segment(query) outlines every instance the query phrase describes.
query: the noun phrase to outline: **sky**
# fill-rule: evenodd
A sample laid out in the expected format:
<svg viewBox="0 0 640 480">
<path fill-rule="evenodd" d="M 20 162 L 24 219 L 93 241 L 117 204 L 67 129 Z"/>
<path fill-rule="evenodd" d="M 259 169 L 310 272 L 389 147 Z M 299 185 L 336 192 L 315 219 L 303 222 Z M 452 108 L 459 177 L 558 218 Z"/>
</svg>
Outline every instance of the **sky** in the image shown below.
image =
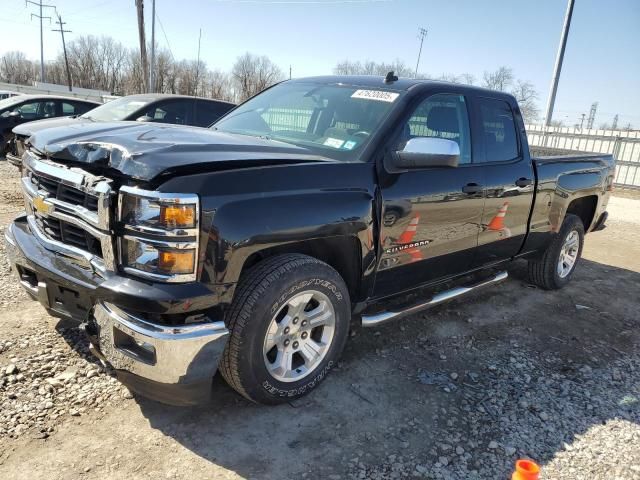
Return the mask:
<svg viewBox="0 0 640 480">
<path fill-rule="evenodd" d="M 230 70 L 236 57 L 246 52 L 268 56 L 286 72 L 291 68 L 294 77 L 328 74 L 343 59 L 385 61 L 402 60 L 413 69 L 417 59 L 419 44 L 418 29 L 428 29 L 420 63 L 420 71 L 433 75 L 471 73 L 480 81 L 484 73 L 504 65 L 512 68 L 516 77 L 531 82 L 539 93 L 539 108 L 544 113 L 566 8 L 566 0 L 235 0 L 156 0 L 157 23 L 156 38 L 161 47 L 169 48 L 176 59 L 196 59 L 199 30 L 202 29 L 201 57 L 211 69 Z M 599 102 L 595 125 L 612 122 L 615 114 L 619 114 L 619 127 L 629 123 L 640 129 L 640 0 L 576 0 L 553 118 L 569 125 L 577 123 L 582 113 L 588 114 L 592 102 Z M 135 0 L 46 0 L 46 4 L 54 4 L 71 32 L 66 35 L 67 42 L 80 35 L 109 35 L 131 48 L 138 46 Z M 22 50 L 30 59 L 39 60 L 39 22 L 29 17 L 38 7 L 25 5 L 24 0 L 0 0 L 0 55 L 12 50 Z M 61 48 L 60 34 L 50 31 L 57 25 L 44 23 L 44 59 L 54 59 Z M 150 40 L 151 0 L 145 0 L 147 35 Z"/>
</svg>

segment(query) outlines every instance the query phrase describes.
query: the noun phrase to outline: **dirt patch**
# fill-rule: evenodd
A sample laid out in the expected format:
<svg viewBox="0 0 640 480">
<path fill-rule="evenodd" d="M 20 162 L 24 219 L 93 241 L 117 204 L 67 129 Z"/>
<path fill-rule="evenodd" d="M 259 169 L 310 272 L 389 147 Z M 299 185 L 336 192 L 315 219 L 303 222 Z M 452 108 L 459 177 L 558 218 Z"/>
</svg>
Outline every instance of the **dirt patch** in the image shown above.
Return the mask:
<svg viewBox="0 0 640 480">
<path fill-rule="evenodd" d="M 36 304 L 14 294 L 13 279 L 0 274 L 0 367 L 4 372 L 0 395 L 0 477 L 5 478 L 115 478 L 402 478 L 481 479 L 508 478 L 516 458 L 529 457 L 541 462 L 545 479 L 604 478 L 640 478 L 640 302 L 640 218 L 640 200 L 613 198 L 610 204 L 611 219 L 606 230 L 588 235 L 583 260 L 571 284 L 560 292 L 544 292 L 527 284 L 523 263 L 514 264 L 507 282 L 410 318 L 375 329 L 354 329 L 341 363 L 316 392 L 294 403 L 273 408 L 251 405 L 216 378 L 213 402 L 200 408 L 172 408 L 140 398 L 130 398 L 86 353 L 86 342 L 71 329 L 62 336 L 55 330 L 62 327 Z M 40 388 L 52 378 L 75 368 L 77 380 L 62 384 L 64 390 Z M 19 405 L 36 405 L 34 422 Z M 25 426 L 16 433 L 12 419 L 18 417 Z M 5 379 L 21 372 L 25 378 L 11 382 Z M 12 364 L 19 371 L 6 374 Z M 53 370 L 43 367 L 54 361 Z"/>
</svg>

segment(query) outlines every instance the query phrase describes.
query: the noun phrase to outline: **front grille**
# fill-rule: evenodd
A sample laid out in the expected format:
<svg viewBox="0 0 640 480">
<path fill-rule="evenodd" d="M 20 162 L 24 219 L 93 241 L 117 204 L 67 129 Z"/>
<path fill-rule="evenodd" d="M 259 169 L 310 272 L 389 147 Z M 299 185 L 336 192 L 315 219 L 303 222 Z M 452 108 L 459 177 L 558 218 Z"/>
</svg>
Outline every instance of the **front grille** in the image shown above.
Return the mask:
<svg viewBox="0 0 640 480">
<path fill-rule="evenodd" d="M 28 149 L 23 155 L 23 173 L 22 184 L 28 216 L 28 220 L 43 244 L 52 250 L 76 257 L 80 261 L 89 263 L 97 272 L 114 271 L 116 267 L 110 226 L 113 213 L 112 202 L 114 197 L 111 179 L 93 174 L 77 167 L 70 167 L 42 157 Z"/>
<path fill-rule="evenodd" d="M 59 219 L 42 216 L 36 213 L 34 216 L 38 227 L 51 239 L 76 247 L 102 258 L 103 254 L 100 242 L 94 237 L 80 227 Z"/>
<path fill-rule="evenodd" d="M 59 200 L 64 201 L 73 205 L 80 205 L 91 211 L 97 211 L 98 207 L 98 197 L 89 193 L 84 192 L 77 188 L 64 184 L 59 180 L 40 175 L 30 171 L 28 174 L 31 182 L 37 189 L 46 191 L 50 196 Z"/>
</svg>

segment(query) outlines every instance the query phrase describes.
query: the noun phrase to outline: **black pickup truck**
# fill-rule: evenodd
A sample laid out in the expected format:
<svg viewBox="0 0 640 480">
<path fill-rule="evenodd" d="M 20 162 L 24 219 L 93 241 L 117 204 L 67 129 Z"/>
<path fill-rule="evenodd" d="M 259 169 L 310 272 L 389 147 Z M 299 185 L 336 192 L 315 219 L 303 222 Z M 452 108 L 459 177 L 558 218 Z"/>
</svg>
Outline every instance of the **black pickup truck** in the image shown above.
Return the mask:
<svg viewBox="0 0 640 480">
<path fill-rule="evenodd" d="M 207 400 L 217 369 L 235 390 L 254 402 L 273 404 L 297 398 L 318 386 L 338 359 L 347 339 L 351 321 L 372 327 L 505 279 L 507 263 L 525 257 L 532 282 L 548 290 L 567 284 L 580 257 L 585 233 L 603 227 L 615 166 L 611 155 L 595 155 L 531 158 L 519 108 L 512 95 L 441 82 L 398 79 L 391 72 L 386 78 L 334 76 L 287 81 L 270 88 L 231 111 L 208 130 L 163 125 L 104 123 L 41 130 L 28 140 L 22 160 L 26 214 L 17 218 L 5 232 L 9 258 L 25 290 L 52 314 L 82 321 L 95 354 L 114 368 L 120 380 L 136 392 L 167 403 L 190 404 Z"/>
</svg>

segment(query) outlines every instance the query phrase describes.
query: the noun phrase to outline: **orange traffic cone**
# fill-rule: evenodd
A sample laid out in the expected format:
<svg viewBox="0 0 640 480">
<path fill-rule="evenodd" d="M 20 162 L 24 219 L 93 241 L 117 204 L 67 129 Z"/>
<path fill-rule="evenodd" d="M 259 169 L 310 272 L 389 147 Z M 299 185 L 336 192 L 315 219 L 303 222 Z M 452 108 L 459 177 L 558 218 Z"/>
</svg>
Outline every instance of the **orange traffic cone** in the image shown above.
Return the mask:
<svg viewBox="0 0 640 480">
<path fill-rule="evenodd" d="M 398 239 L 398 243 L 403 244 L 410 243 L 413 239 L 416 233 L 418 224 L 420 219 L 419 215 L 415 215 L 405 230 Z"/>
<path fill-rule="evenodd" d="M 490 222 L 487 226 L 487 229 L 497 231 L 503 230 L 505 228 L 504 223 L 504 218 L 506 215 L 509 203 L 505 202 L 496 215 Z"/>
<path fill-rule="evenodd" d="M 515 470 L 510 480 L 539 480 L 540 467 L 534 462 L 530 460 L 522 459 L 516 461 Z"/>
</svg>

